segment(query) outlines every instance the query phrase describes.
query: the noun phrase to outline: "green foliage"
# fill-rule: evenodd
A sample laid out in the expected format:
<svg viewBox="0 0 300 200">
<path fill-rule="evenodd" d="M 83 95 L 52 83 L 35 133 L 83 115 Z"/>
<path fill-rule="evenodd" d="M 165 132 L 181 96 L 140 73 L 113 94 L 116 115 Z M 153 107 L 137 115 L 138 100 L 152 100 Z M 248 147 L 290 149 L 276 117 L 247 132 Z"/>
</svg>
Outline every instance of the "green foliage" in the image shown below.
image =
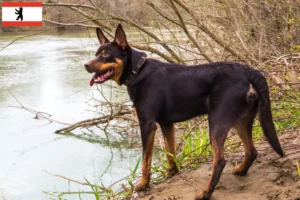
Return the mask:
<svg viewBox="0 0 300 200">
<path fill-rule="evenodd" d="M 86 181 L 92 190 L 96 200 L 100 200 L 99 191 L 97 186 L 93 185 L 85 178 Z"/>
<path fill-rule="evenodd" d="M 138 169 L 141 162 L 142 157 L 140 157 L 135 165 L 136 166 L 132 169 L 134 170 L 131 170 L 130 175 L 128 179 L 128 183 L 131 187 L 132 189 L 134 188 L 133 181 L 134 181 L 136 177 L 136 173 Z"/>
<path fill-rule="evenodd" d="M 175 163 L 177 170 L 180 171 L 180 168 L 178 163 L 177 160 L 174 155 L 167 151 L 166 150 L 155 147 L 155 149 L 167 155 L 172 157 Z"/>
<path fill-rule="evenodd" d="M 183 166 L 186 166 L 194 162 L 196 157 L 198 161 L 202 161 L 208 158 L 209 154 L 210 156 L 212 152 L 211 150 L 209 137 L 207 131 L 207 127 L 204 125 L 199 126 L 191 128 L 191 122 L 187 122 L 186 125 L 187 131 L 189 134 L 184 138 L 183 143 L 183 148 L 182 152 L 178 154 L 178 158 Z"/>
</svg>

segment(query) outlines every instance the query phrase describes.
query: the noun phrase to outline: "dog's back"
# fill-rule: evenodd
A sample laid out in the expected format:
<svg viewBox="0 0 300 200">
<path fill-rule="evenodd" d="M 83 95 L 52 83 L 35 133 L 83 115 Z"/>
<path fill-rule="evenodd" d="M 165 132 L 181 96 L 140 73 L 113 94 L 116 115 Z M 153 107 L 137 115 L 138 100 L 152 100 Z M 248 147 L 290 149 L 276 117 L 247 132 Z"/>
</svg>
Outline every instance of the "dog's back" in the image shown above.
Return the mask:
<svg viewBox="0 0 300 200">
<path fill-rule="evenodd" d="M 155 113 L 155 117 L 158 122 L 178 122 L 186 120 L 202 114 L 207 114 L 209 109 L 209 102 L 211 98 L 217 99 L 230 89 L 231 96 L 235 93 L 240 94 L 240 97 L 237 101 L 246 103 L 246 97 L 249 90 L 250 84 L 245 72 L 246 71 L 253 70 L 248 67 L 237 63 L 222 62 L 218 63 L 190 66 L 164 63 L 150 58 L 145 65 L 137 78 L 136 85 L 137 89 L 132 91 L 136 94 L 131 94 L 130 96 L 140 97 L 135 99 L 134 104 L 139 104 L 140 102 L 151 101 L 148 105 L 155 101 L 155 109 L 151 110 Z M 147 94 L 152 95 L 149 99 Z M 131 87 L 135 87 L 134 83 Z"/>
</svg>

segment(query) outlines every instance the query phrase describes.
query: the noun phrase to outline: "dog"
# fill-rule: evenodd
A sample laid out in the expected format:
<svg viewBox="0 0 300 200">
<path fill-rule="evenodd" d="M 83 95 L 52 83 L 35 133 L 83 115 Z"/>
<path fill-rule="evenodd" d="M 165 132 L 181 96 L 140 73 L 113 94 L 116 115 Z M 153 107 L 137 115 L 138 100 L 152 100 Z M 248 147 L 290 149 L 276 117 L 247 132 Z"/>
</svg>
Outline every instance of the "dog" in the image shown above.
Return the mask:
<svg viewBox="0 0 300 200">
<path fill-rule="evenodd" d="M 257 112 L 265 136 L 270 144 L 277 154 L 284 157 L 274 126 L 270 107 L 269 88 L 265 77 L 258 71 L 246 65 L 231 62 L 221 62 L 189 66 L 178 64 L 165 63 L 154 59 L 147 58 L 146 54 L 130 47 L 127 41 L 126 36 L 120 23 L 116 29 L 114 41 L 110 42 L 99 28 L 95 28 L 100 45 L 94 58 L 83 65 L 87 71 L 94 74 L 90 82 L 90 86 L 103 83 L 108 80 L 113 80 L 119 85 L 127 85 L 127 91 L 136 111 L 140 127 L 143 152 L 142 167 L 142 177 L 140 181 L 135 187 L 135 191 L 140 191 L 149 187 L 151 166 L 155 133 L 158 124 L 161 128 L 164 139 L 166 151 L 176 156 L 176 151 L 174 135 L 174 123 L 184 121 L 200 115 L 208 114 L 209 130 L 210 141 L 213 153 L 213 167 L 211 177 L 204 189 L 195 195 L 195 199 L 199 200 L 210 199 L 215 187 L 219 180 L 226 163 L 224 156 L 224 143 L 230 128 L 235 128 L 243 143 L 245 151 L 245 157 L 242 163 L 234 167 L 233 174 L 242 176 L 246 175 L 250 167 L 258 155 L 252 139 L 252 127 Z M 169 167 L 168 176 L 174 176 L 178 171 L 173 158 L 167 155 Z"/>
</svg>

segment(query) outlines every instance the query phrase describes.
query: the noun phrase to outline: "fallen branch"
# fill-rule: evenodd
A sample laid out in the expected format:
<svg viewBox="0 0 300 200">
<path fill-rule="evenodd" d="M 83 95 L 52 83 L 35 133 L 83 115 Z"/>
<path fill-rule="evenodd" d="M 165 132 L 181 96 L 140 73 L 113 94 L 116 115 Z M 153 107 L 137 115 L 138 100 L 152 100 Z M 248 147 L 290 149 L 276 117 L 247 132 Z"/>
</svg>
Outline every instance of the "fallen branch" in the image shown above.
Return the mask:
<svg viewBox="0 0 300 200">
<path fill-rule="evenodd" d="M 122 109 L 119 110 L 119 111 L 111 115 L 112 114 L 110 114 L 97 118 L 85 120 L 78 122 L 72 125 L 62 129 L 57 130 L 54 132 L 60 134 L 58 133 L 68 132 L 73 130 L 79 127 L 86 127 L 95 125 L 100 124 L 108 123 L 111 120 L 118 117 L 124 115 L 129 114 L 132 112 L 130 111 L 122 111 Z"/>
</svg>

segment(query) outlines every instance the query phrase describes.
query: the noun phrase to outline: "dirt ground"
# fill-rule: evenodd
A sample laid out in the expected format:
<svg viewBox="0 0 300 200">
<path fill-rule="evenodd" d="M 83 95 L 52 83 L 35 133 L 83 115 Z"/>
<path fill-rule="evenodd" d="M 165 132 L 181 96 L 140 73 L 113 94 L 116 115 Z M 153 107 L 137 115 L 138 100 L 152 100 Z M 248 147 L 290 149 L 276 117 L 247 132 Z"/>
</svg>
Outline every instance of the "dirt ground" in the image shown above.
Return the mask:
<svg viewBox="0 0 300 200">
<path fill-rule="evenodd" d="M 286 156 L 282 158 L 277 155 L 269 146 L 266 142 L 259 143 L 255 145 L 259 153 L 257 160 L 255 162 L 250 169 L 247 176 L 242 177 L 233 175 L 232 173 L 233 167 L 237 162 L 241 162 L 243 158 L 243 152 L 233 154 L 231 153 L 226 155 L 227 163 L 220 180 L 213 194 L 212 200 L 300 200 L 300 176 L 297 171 L 296 161 L 300 162 L 300 134 L 299 132 L 292 135 L 285 135 L 279 138 Z M 174 177 L 156 185 L 152 185 L 149 191 L 137 193 L 133 199 L 146 200 L 192 200 L 196 192 L 206 184 L 211 175 L 211 162 L 209 163 L 202 164 L 200 168 L 195 170 L 182 170 L 182 172 Z"/>
</svg>

